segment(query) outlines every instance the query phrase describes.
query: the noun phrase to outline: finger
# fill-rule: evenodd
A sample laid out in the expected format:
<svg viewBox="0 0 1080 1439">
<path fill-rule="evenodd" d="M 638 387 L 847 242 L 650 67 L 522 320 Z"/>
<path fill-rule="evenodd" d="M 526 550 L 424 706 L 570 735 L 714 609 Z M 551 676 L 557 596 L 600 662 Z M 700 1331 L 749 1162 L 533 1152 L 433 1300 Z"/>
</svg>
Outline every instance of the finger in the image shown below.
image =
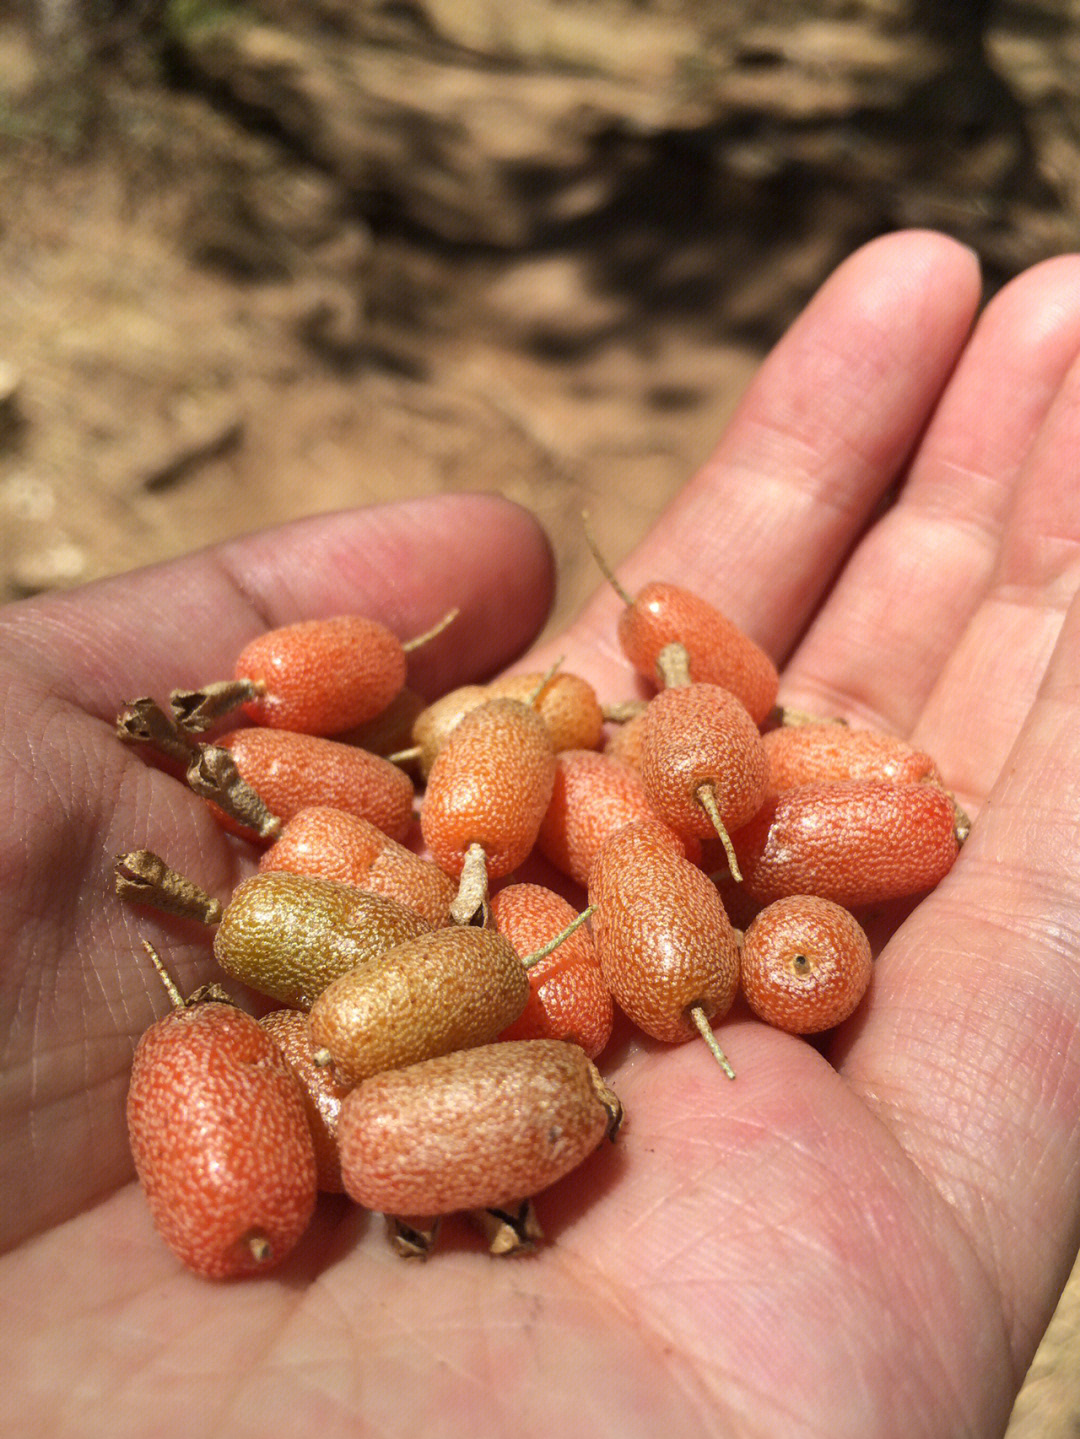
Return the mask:
<svg viewBox="0 0 1080 1439">
<path fill-rule="evenodd" d="M 781 659 L 807 624 L 858 534 L 907 461 L 960 354 L 979 300 L 978 266 L 971 252 L 940 235 L 908 231 L 871 242 L 842 265 L 767 359 L 739 406 L 715 454 L 662 517 L 648 540 L 617 568 L 621 582 L 632 592 L 649 579 L 669 579 L 696 590 L 740 624 L 776 659 Z M 626 669 L 609 641 L 621 602 L 607 586 L 598 593 L 570 637 L 583 656 L 599 651 L 601 683 L 626 689 Z"/>
<path fill-rule="evenodd" d="M 914 734 L 920 744 L 931 746 L 943 774 L 966 806 L 976 810 L 1000 771 L 1032 703 L 1058 637 L 1065 610 L 1080 584 L 1080 488 L 1076 485 L 1075 458 L 1080 452 L 1080 353 L 1054 401 L 1025 466 L 1003 538 L 1000 557 L 989 592 L 972 617 L 929 698 Z"/>
<path fill-rule="evenodd" d="M 405 640 L 422 633 L 454 606 L 461 612 L 449 630 L 412 654 L 409 683 L 430 694 L 503 666 L 533 639 L 547 617 L 553 588 L 552 551 L 535 518 L 511 502 L 491 495 L 446 495 L 315 518 L 270 530 L 67 594 L 10 606 L 0 618 L 0 645 L 21 668 L 36 670 L 52 692 L 110 719 L 123 699 L 161 687 L 189 687 L 229 675 L 241 646 L 254 634 L 289 621 L 352 612 L 378 619 Z"/>
<path fill-rule="evenodd" d="M 1061 257 L 1024 273 L 995 298 L 981 319 L 930 426 L 899 500 L 861 541 L 830 599 L 784 674 L 785 702 L 812 712 L 833 713 L 908 734 L 992 580 L 1011 503 L 1029 453 L 1080 346 L 1080 257 Z"/>
<path fill-rule="evenodd" d="M 1076 1253 L 1080 1136 L 1075 1123 L 1080 1097 L 1080 878 L 1076 865 L 1076 815 L 1080 800 L 1080 605 L 1074 599 L 1035 706 L 953 871 L 901 929 L 877 962 L 872 1003 L 841 1063 L 844 1076 L 881 1116 L 959 1214 L 986 1269 L 1002 1292 L 1019 1375 L 1026 1367 Z"/>
</svg>

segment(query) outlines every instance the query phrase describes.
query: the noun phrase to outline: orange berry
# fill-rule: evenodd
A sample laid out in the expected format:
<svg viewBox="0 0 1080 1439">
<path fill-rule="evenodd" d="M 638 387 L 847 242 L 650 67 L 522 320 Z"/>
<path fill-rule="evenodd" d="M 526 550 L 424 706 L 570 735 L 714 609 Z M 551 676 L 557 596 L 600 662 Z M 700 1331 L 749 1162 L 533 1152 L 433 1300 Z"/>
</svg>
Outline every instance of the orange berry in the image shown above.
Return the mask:
<svg viewBox="0 0 1080 1439">
<path fill-rule="evenodd" d="M 555 755 L 547 728 L 534 709 L 514 699 L 493 699 L 470 711 L 460 722 L 433 765 L 421 808 L 421 831 L 434 861 L 450 875 L 460 875 L 469 846 L 480 845 L 486 855 L 489 878 L 502 877 L 516 868 L 531 852 L 552 792 L 555 775 Z"/>
<path fill-rule="evenodd" d="M 619 617 L 617 635 L 623 651 L 639 673 L 658 684 L 657 661 L 662 650 L 670 643 L 681 643 L 688 652 L 692 681 L 718 685 L 737 696 L 757 724 L 761 724 L 776 702 L 778 679 L 776 668 L 764 651 L 716 608 L 692 592 L 666 582 L 652 582 L 644 586 Z"/>
<path fill-rule="evenodd" d="M 499 1039 L 562 1039 L 578 1043 L 593 1060 L 607 1044 L 613 1024 L 613 1006 L 610 992 L 602 977 L 592 937 L 584 925 L 567 937 L 559 946 L 528 969 L 530 992 L 523 1014 L 499 1035 Z M 506 886 L 491 898 L 491 921 L 523 957 L 538 952 L 572 923 L 577 913 L 566 899 L 543 886 L 524 883 Z"/>
<path fill-rule="evenodd" d="M 242 650 L 234 668 L 235 678 L 265 684 L 265 693 L 243 704 L 244 711 L 256 724 L 326 736 L 360 724 L 383 712 L 404 686 L 408 661 L 400 642 L 383 624 L 361 616 L 341 616 L 327 619 L 305 621 L 274 629 L 255 638 Z"/>
<path fill-rule="evenodd" d="M 936 766 L 929 756 L 886 732 L 872 729 L 856 730 L 839 723 L 820 722 L 782 726 L 762 736 L 769 767 L 769 789 L 778 791 L 802 785 L 847 780 L 886 780 L 896 782 L 914 782 L 937 778 Z"/>
<path fill-rule="evenodd" d="M 643 710 L 623 722 L 615 726 L 604 748 L 603 752 L 621 760 L 636 769 L 640 769 L 641 750 L 645 720 L 647 710 Z"/>
<path fill-rule="evenodd" d="M 449 909 L 454 897 L 454 884 L 438 867 L 392 839 L 368 821 L 345 811 L 325 806 L 312 806 L 298 811 L 284 826 L 277 840 L 261 855 L 259 872 L 284 871 L 321 877 L 352 885 L 388 897 L 416 911 L 436 928 L 449 922 Z"/>
<path fill-rule="evenodd" d="M 278 1009 L 263 1015 L 258 1021 L 276 1043 L 300 1087 L 313 1140 L 318 1188 L 321 1192 L 339 1193 L 343 1191 L 336 1135 L 336 1126 L 341 1103 L 348 1089 L 337 1081 L 331 1069 L 316 1064 L 306 1014 L 300 1010 Z"/>
<path fill-rule="evenodd" d="M 324 805 L 345 810 L 370 821 L 396 841 L 404 840 L 412 818 L 414 791 L 410 777 L 386 759 L 335 740 L 286 730 L 253 727 L 229 731 L 215 743 L 230 752 L 243 779 L 257 792 L 274 815 L 286 822 L 300 809 L 313 805 Z"/>
<path fill-rule="evenodd" d="M 563 873 L 585 886 L 594 858 L 608 837 L 627 824 L 660 818 L 648 795 L 641 775 L 621 761 L 604 753 L 591 750 L 568 750 L 558 754 L 551 798 L 538 832 L 537 847 L 543 855 Z M 694 848 L 687 856 L 695 860 L 699 848 L 692 839 L 685 844 Z"/>
<path fill-rule="evenodd" d="M 734 999 L 738 981 L 737 941 L 714 884 L 698 869 L 677 852 L 677 839 L 662 824 L 646 823 L 628 825 L 606 842 L 592 867 L 588 899 L 596 908 L 591 922 L 601 970 L 618 1006 L 646 1033 L 665 1042 L 682 1042 L 699 1033 L 692 1011 L 698 1008 L 709 1021 L 726 1015 Z"/>
<path fill-rule="evenodd" d="M 754 1013 L 773 1026 L 792 1033 L 809 1034 L 830 1029 L 852 1015 L 868 988 L 872 971 L 871 947 L 865 932 L 847 909 L 817 896 L 795 895 L 778 900 L 762 909 L 745 932 L 741 957 L 741 982 L 743 994 Z"/>
<path fill-rule="evenodd" d="M 418 760 L 421 771 L 425 778 L 429 775 L 435 760 L 444 747 L 449 737 L 465 715 L 491 698 L 485 685 L 467 685 L 458 687 L 437 699 L 420 712 L 412 726 L 412 740 L 419 751 Z"/>
<path fill-rule="evenodd" d="M 490 697 L 508 697 L 532 704 L 547 726 L 556 752 L 573 749 L 598 749 L 603 739 L 604 715 L 594 688 L 584 678 L 568 672 L 559 671 L 545 680 L 544 674 L 517 674 L 500 677 L 487 686 Z"/>
<path fill-rule="evenodd" d="M 956 810 L 951 796 L 935 784 L 853 780 L 799 787 L 770 797 L 752 821 L 732 836 L 747 895 L 763 904 L 790 894 L 813 894 L 852 909 L 918 894 L 934 887 L 950 869 L 959 851 Z"/>
<path fill-rule="evenodd" d="M 338 1129 L 345 1190 L 361 1205 L 384 1213 L 438 1215 L 460 1210 L 505 1207 L 536 1194 L 576 1167 L 617 1126 L 622 1107 L 580 1047 L 550 1039 L 486 1045 L 376 1075 L 354 1088 L 343 1102 Z"/>
<path fill-rule="evenodd" d="M 316 1200 L 316 1170 L 313 1143 L 299 1087 L 275 1043 L 254 1018 L 230 1004 L 207 1000 L 172 1010 L 143 1033 L 136 1049 L 127 1101 L 127 1122 L 135 1166 L 157 1229 L 183 1263 L 203 1276 L 220 1278 L 268 1270 L 286 1258 L 308 1226 Z"/>
<path fill-rule="evenodd" d="M 642 742 L 641 775 L 651 801 L 661 817 L 679 833 L 703 838 L 715 834 L 714 822 L 698 794 L 704 784 L 711 789 L 721 821 L 728 832 L 748 822 L 758 810 L 766 793 L 767 763 L 762 738 L 745 707 L 734 695 L 714 684 L 695 683 L 663 690 L 652 699 L 646 712 Z"/>
</svg>

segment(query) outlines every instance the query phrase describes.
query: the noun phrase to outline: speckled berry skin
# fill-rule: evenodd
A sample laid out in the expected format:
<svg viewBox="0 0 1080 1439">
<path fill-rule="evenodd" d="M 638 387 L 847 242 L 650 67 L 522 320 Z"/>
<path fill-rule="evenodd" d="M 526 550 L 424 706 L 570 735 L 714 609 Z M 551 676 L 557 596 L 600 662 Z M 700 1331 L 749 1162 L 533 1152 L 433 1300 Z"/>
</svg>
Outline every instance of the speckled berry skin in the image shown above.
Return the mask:
<svg viewBox="0 0 1080 1439">
<path fill-rule="evenodd" d="M 712 820 L 695 794 L 702 783 L 711 786 L 722 821 L 729 832 L 749 821 L 759 809 L 767 791 L 768 765 L 761 734 L 742 703 L 732 694 L 717 685 L 696 683 L 660 691 L 648 705 L 642 734 L 641 775 L 648 797 L 661 818 L 679 833 L 704 838 L 716 834 Z"/>
<path fill-rule="evenodd" d="M 613 756 L 590 750 L 568 750 L 556 756 L 556 770 L 551 799 L 538 833 L 537 848 L 558 869 L 584 887 L 593 862 L 605 840 L 628 823 L 659 819 L 658 811 L 652 803 L 639 773 Z M 696 859 L 700 849 L 695 841 L 688 841 L 688 857 Z"/>
<path fill-rule="evenodd" d="M 489 878 L 502 877 L 517 868 L 530 854 L 550 799 L 555 777 L 555 753 L 547 727 L 533 708 L 513 699 L 493 699 L 468 712 L 453 731 L 431 769 L 421 808 L 421 831 L 433 859 L 447 874 L 460 875 L 467 849 L 474 843 L 484 847 Z"/>
<path fill-rule="evenodd" d="M 498 1036 L 503 1040 L 548 1038 L 575 1042 L 594 1060 L 608 1043 L 613 1025 L 613 1001 L 601 973 L 591 933 L 583 924 L 527 971 L 530 991 L 524 1012 Z M 522 956 L 534 955 L 571 925 L 577 913 L 566 899 L 540 884 L 520 883 L 505 886 L 490 899 L 492 924 Z"/>
<path fill-rule="evenodd" d="M 680 643 L 688 651 L 691 680 L 719 685 L 737 696 L 757 724 L 761 724 L 776 702 L 778 683 L 777 669 L 763 650 L 715 607 L 693 593 L 668 582 L 652 582 L 641 588 L 632 605 L 621 611 L 616 634 L 624 653 L 640 674 L 658 684 L 657 661 L 662 650 L 670 643 Z"/>
<path fill-rule="evenodd" d="M 869 986 L 872 972 L 871 948 L 867 936 L 851 913 L 830 901 L 813 896 L 797 895 L 778 900 L 762 909 L 745 931 L 741 956 L 741 988 L 752 1011 L 774 1027 L 796 1034 L 819 1033 L 838 1025 L 855 1011 Z"/>
<path fill-rule="evenodd" d="M 257 792 L 274 815 L 286 822 L 303 807 L 325 805 L 360 815 L 399 842 L 405 838 L 412 819 L 414 788 L 408 774 L 381 756 L 331 739 L 286 730 L 253 727 L 229 731 L 215 742 L 230 752 L 243 779 Z M 240 827 L 228 824 L 235 832 Z"/>
<path fill-rule="evenodd" d="M 386 709 L 405 685 L 407 659 L 399 641 L 384 625 L 361 616 L 342 616 L 301 622 L 268 631 L 252 640 L 241 652 L 235 666 L 235 678 L 264 682 L 266 693 L 242 706 L 256 724 L 317 735 L 331 735 L 369 720 Z"/>
<path fill-rule="evenodd" d="M 311 1220 L 317 1192 L 313 1143 L 298 1084 L 273 1041 L 253 1017 L 230 1005 L 211 1001 L 173 1010 L 145 1031 L 136 1049 L 127 1102 L 127 1119 L 133 1158 L 158 1231 L 182 1262 L 203 1277 L 222 1278 L 267 1271 L 289 1255 Z M 258 1259 L 249 1240 L 269 1246 Z"/>
<path fill-rule="evenodd" d="M 487 689 L 491 697 L 510 697 L 533 705 L 548 728 L 556 753 L 570 749 L 598 749 L 605 733 L 603 711 L 592 685 L 583 678 L 569 672 L 559 672 L 545 680 L 544 675 L 532 673 L 503 676 L 491 682 Z"/>
<path fill-rule="evenodd" d="M 374 825 L 356 815 L 327 806 L 314 806 L 298 811 L 285 825 L 277 840 L 260 856 L 259 872 L 286 871 L 348 883 L 392 899 L 411 908 L 436 927 L 449 923 L 449 909 L 456 891 L 453 882 L 438 867 L 392 839 Z"/>
<path fill-rule="evenodd" d="M 402 1067 L 430 1057 L 489 1043 L 523 1012 L 529 995 L 529 982 L 522 960 L 508 940 L 493 931 L 467 926 L 450 926 L 401 944 L 333 981 L 312 1005 L 308 1020 L 314 1046 L 329 1050 L 337 1080 L 349 1086 L 385 1069 Z"/>
<path fill-rule="evenodd" d="M 789 894 L 814 894 L 851 909 L 916 895 L 932 889 L 949 871 L 959 852 L 954 804 L 948 793 L 933 783 L 900 784 L 883 781 L 844 781 L 822 785 L 807 785 L 770 797 L 751 822 L 732 835 L 746 894 L 762 905 Z"/>
<path fill-rule="evenodd" d="M 364 1207 L 390 1214 L 445 1214 L 460 1210 L 497 1207 L 528 1198 L 549 1186 L 580 1164 L 612 1129 L 619 1103 L 578 1046 L 550 1040 L 529 1040 L 482 1046 L 375 1076 L 352 1090 L 343 1103 L 338 1130 L 345 1190 Z"/>
<path fill-rule="evenodd" d="M 678 852 L 678 841 L 660 824 L 633 824 L 622 829 L 605 844 L 592 869 L 588 891 L 590 903 L 596 906 L 591 923 L 601 970 L 617 1004 L 642 1031 L 664 1042 L 683 1042 L 699 1034 L 688 1012 L 698 1006 L 709 1020 L 721 1018 L 730 1010 L 738 985 L 738 949 L 735 935 L 714 884 Z"/>
<path fill-rule="evenodd" d="M 343 1190 L 336 1134 L 336 1127 L 341 1103 L 348 1089 L 338 1082 L 331 1068 L 316 1064 L 306 1015 L 302 1010 L 276 1009 L 260 1017 L 259 1022 L 275 1042 L 299 1084 L 313 1141 L 317 1173 L 317 1186 L 320 1192 L 339 1193 Z"/>
<path fill-rule="evenodd" d="M 912 783 L 938 777 L 931 756 L 915 749 L 899 738 L 882 731 L 869 729 L 858 730 L 839 723 L 821 722 L 782 726 L 765 734 L 763 738 L 769 769 L 768 782 L 771 791 L 779 791 L 803 785 L 852 780 L 868 780 Z"/>
<path fill-rule="evenodd" d="M 214 957 L 227 974 L 282 1004 L 307 1009 L 335 978 L 398 944 L 430 931 L 431 925 L 413 910 L 389 898 L 333 881 L 280 870 L 253 875 L 238 885 L 224 911 L 214 938 Z"/>
</svg>

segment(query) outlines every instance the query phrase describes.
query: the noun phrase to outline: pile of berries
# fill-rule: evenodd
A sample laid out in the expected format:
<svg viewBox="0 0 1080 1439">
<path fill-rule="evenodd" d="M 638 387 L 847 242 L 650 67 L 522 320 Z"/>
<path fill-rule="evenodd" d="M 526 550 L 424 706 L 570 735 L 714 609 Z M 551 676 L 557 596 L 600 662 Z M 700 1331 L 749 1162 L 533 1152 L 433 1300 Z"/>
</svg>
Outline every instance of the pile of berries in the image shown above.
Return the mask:
<svg viewBox="0 0 1080 1439">
<path fill-rule="evenodd" d="M 134 1161 L 159 1231 L 185 1265 L 212 1278 L 269 1270 L 294 1248 L 309 1223 L 319 1190 L 340 1191 L 385 1216 L 400 1253 L 426 1255 L 443 1215 L 464 1211 L 481 1226 L 495 1254 L 531 1248 L 540 1235 L 531 1198 L 574 1168 L 620 1125 L 621 1105 L 598 1071 L 617 1007 L 646 1034 L 670 1044 L 703 1038 L 730 1079 L 735 1075 L 713 1032 L 740 993 L 761 1020 L 794 1033 L 822 1033 L 852 1015 L 871 981 L 871 944 L 852 911 L 930 890 L 952 866 L 967 826 L 929 757 L 890 735 L 777 710 L 778 674 L 769 656 L 709 604 L 674 584 L 652 583 L 623 604 L 617 639 L 633 667 L 657 688 L 653 698 L 605 709 L 586 680 L 561 670 L 463 687 L 427 705 L 406 688 L 407 653 L 439 630 L 403 645 L 378 622 L 354 616 L 296 624 L 261 635 L 240 654 L 232 678 L 171 696 L 169 711 L 148 697 L 126 703 L 117 720 L 122 739 L 149 743 L 181 770 L 224 827 L 262 850 L 258 869 L 223 905 L 146 849 L 117 858 L 117 893 L 214 926 L 213 951 L 222 971 L 276 1006 L 256 1020 L 216 985 L 182 999 L 149 944 L 175 1006 L 139 1040 L 127 1102 Z M 537 854 L 589 901 L 581 912 L 555 889 L 513 878 Z"/>
</svg>

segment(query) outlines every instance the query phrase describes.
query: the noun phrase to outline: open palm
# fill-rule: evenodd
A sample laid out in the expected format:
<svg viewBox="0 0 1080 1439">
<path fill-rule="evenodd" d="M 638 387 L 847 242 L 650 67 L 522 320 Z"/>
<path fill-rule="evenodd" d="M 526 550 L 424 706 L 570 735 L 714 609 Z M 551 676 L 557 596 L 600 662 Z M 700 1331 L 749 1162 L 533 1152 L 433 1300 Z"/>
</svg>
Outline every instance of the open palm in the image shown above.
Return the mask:
<svg viewBox="0 0 1080 1439">
<path fill-rule="evenodd" d="M 214 1285 L 183 1272 L 155 1234 L 133 1178 L 122 1113 L 133 1042 L 167 1002 L 138 942 L 151 937 L 188 991 L 214 969 L 199 927 L 123 907 L 108 892 L 114 854 L 148 845 L 223 898 L 253 863 L 176 780 L 115 740 L 118 702 L 226 673 L 242 643 L 265 625 L 353 610 L 415 635 L 455 603 L 462 619 L 413 661 L 416 686 L 429 695 L 515 660 L 543 622 L 552 589 L 550 551 L 528 516 L 498 499 L 459 496 L 309 521 L 71 594 L 11 607 L 0 617 L 4 709 L 0 759 L 9 818 L 0 844 L 3 1058 L 0 1098 L 0 1303 L 4 1316 L 0 1400 L 23 1434 L 498 1436 L 981 1436 L 999 1434 L 1078 1245 L 1080 760 L 1080 260 L 1061 258 L 1026 273 L 998 296 L 973 327 L 980 289 L 973 257 L 943 237 L 910 232 L 874 242 L 843 265 L 763 367 L 713 458 L 619 573 L 626 586 L 670 577 L 714 600 L 785 664 L 782 699 L 901 732 L 929 751 L 977 822 L 951 876 L 899 925 L 879 956 L 868 1004 L 824 1051 L 736 1013 L 719 1031 L 739 1078 L 727 1083 L 700 1043 L 673 1048 L 622 1038 L 601 1063 L 628 1110 L 626 1131 L 538 1204 L 550 1243 L 531 1259 L 497 1262 L 454 1226 L 427 1266 L 405 1266 L 386 1247 L 381 1222 L 339 1199 L 322 1200 L 313 1231 L 284 1267 L 257 1281 Z M 612 640 L 618 597 L 603 589 L 557 649 L 610 700 L 634 687 Z"/>
</svg>

